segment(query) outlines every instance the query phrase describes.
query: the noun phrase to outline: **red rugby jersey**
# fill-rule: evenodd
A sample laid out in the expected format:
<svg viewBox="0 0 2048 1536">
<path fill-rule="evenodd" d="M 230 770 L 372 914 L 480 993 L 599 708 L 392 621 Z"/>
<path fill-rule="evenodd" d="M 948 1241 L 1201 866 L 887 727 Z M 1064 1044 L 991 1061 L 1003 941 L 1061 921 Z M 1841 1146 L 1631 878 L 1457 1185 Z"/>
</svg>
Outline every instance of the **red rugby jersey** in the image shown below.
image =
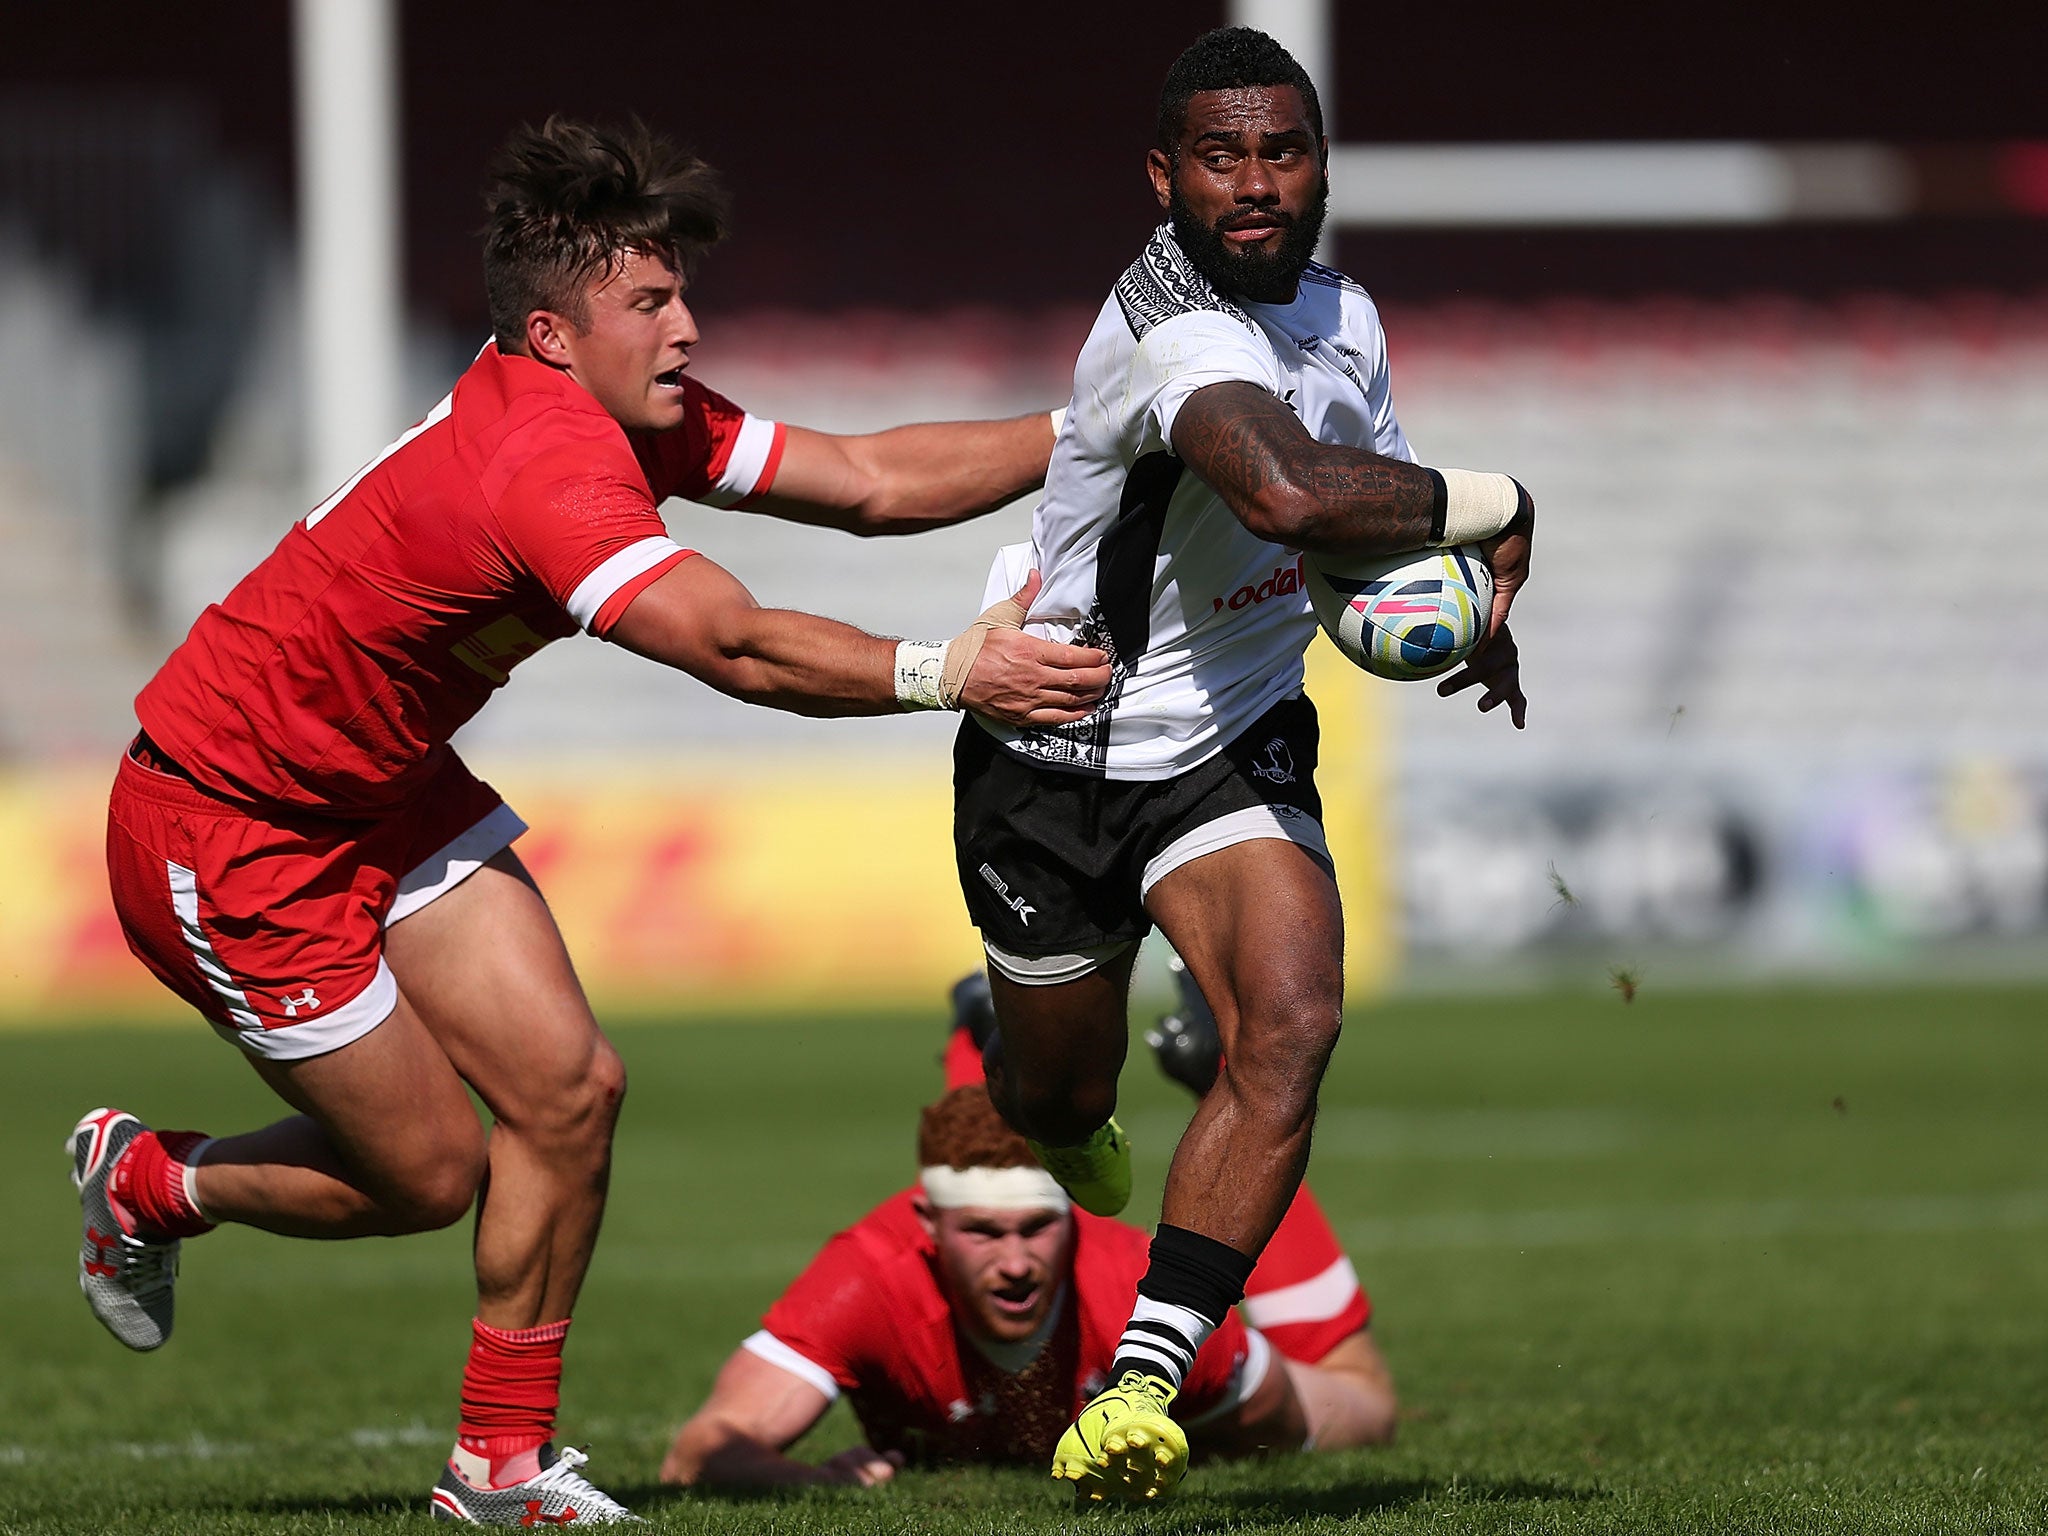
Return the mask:
<svg viewBox="0 0 2048 1536">
<path fill-rule="evenodd" d="M 1058 1324 L 1033 1363 L 1014 1374 L 999 1369 L 957 1331 L 938 1276 L 935 1247 L 918 1222 L 906 1189 L 833 1238 L 774 1305 L 744 1347 L 835 1397 L 845 1391 L 873 1448 L 900 1451 L 914 1461 L 1044 1461 L 1084 1404 L 1102 1389 L 1147 1263 L 1148 1238 L 1133 1226 L 1076 1211 L 1073 1273 Z M 1185 1423 L 1232 1401 L 1254 1343 L 1235 1313 L 1202 1346 L 1176 1405 L 1175 1416 Z"/>
<path fill-rule="evenodd" d="M 688 415 L 664 434 L 629 434 L 567 374 L 489 345 L 435 408 L 304 520 L 220 603 L 209 607 L 136 700 L 142 728 L 203 785 L 226 795 L 360 817 L 399 805 L 433 770 L 448 741 L 524 658 L 580 627 L 603 637 L 638 592 L 692 553 L 672 543 L 656 507 L 671 495 L 732 507 L 768 490 L 780 461 L 784 428 L 747 413 L 685 375 Z"/>
</svg>

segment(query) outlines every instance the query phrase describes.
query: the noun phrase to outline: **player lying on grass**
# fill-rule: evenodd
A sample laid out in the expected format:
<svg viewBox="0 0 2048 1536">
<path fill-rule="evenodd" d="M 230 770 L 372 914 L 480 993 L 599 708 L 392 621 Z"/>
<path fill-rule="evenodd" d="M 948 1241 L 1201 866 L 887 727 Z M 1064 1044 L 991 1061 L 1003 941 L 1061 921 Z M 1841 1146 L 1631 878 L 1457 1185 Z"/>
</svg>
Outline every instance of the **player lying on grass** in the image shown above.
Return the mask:
<svg viewBox="0 0 2048 1536">
<path fill-rule="evenodd" d="M 70 1142 L 84 1214 L 80 1282 L 98 1318 L 130 1348 L 153 1349 L 169 1337 L 179 1242 L 231 1221 L 308 1239 L 390 1235 L 444 1227 L 474 1208 L 477 1312 L 461 1388 L 459 1439 L 431 1500 L 436 1516 L 503 1524 L 627 1518 L 576 1471 L 582 1453 L 551 1451 L 564 1337 L 600 1225 L 625 1072 L 586 1002 L 547 906 L 510 846 L 525 824 L 450 751 L 449 740 L 525 657 L 581 628 L 751 702 L 818 715 L 863 715 L 944 703 L 1017 725 L 1076 718 L 1107 682 L 1101 655 L 982 625 L 947 646 L 907 647 L 819 617 L 760 608 L 734 576 L 672 542 L 656 508 L 671 495 L 866 533 L 909 532 L 980 515 L 1041 481 L 1053 431 L 1046 416 L 833 438 L 749 415 L 686 373 L 697 331 L 683 296 L 693 261 L 722 234 L 724 197 L 704 164 L 639 128 L 617 135 L 558 121 L 515 135 L 494 167 L 484 268 L 496 337 L 428 416 L 301 522 L 221 604 L 208 609 L 136 701 L 141 728 L 112 790 L 107 853 L 115 904 L 129 944 L 163 983 L 204 1015 L 295 1113 L 263 1129 L 218 1137 L 151 1130 L 118 1109 L 86 1115 Z M 470 1105 L 472 1088 L 491 1112 L 487 1134 Z"/>
<path fill-rule="evenodd" d="M 995 1026 L 986 978 L 977 972 L 953 990 L 954 1019 L 944 1059 L 948 1096 L 924 1112 L 919 1161 L 934 1170 L 1000 1169 L 981 1193 L 1015 1184 L 1016 1210 L 945 1206 L 960 1182 L 937 1170 L 834 1239 L 770 1312 L 762 1330 L 728 1361 L 709 1400 L 679 1433 L 662 1473 L 670 1481 L 749 1486 L 794 1482 L 877 1483 L 909 1460 L 1030 1460 L 1041 1455 L 1105 1367 L 1142 1258 L 1143 1238 L 1131 1227 L 1073 1212 L 980 1092 L 983 1052 Z M 1327 1449 L 1391 1440 L 1396 1406 L 1392 1382 L 1369 1331 L 1370 1304 L 1313 1198 L 1304 1187 L 1260 1260 L 1241 1311 L 1257 1333 L 1236 1326 L 1205 1344 L 1192 1399 L 1206 1410 L 1197 1438 L 1219 1452 L 1314 1444 Z M 1165 1070 L 1200 1096 L 1214 1080 L 1221 1052 L 1213 1016 L 1183 968 L 1176 971 L 1184 1004 L 1150 1036 Z M 784 1455 L 845 1389 L 867 1433 L 867 1443 L 815 1466 Z M 1271 1357 L 1257 1382 L 1255 1353 Z"/>
<path fill-rule="evenodd" d="M 1203 1342 L 1236 1304 L 1306 1167 L 1318 1087 L 1342 1022 L 1342 919 L 1314 781 L 1319 728 L 1303 687 L 1303 652 L 1318 629 L 1306 595 L 1271 580 L 1299 554 L 1367 555 L 1478 543 L 1496 582 L 1489 637 L 1440 693 L 1481 685 L 1480 709 L 1504 705 L 1518 728 L 1526 710 L 1507 613 L 1527 574 L 1534 511 L 1510 477 L 1416 465 L 1391 403 L 1385 334 L 1363 289 L 1311 260 L 1327 204 L 1326 147 L 1313 82 L 1271 37 L 1240 27 L 1204 35 L 1169 70 L 1147 168 L 1167 219 L 1116 285 L 1084 347 L 1029 545 L 1004 553 L 996 568 L 1044 572 L 1026 629 L 1110 652 L 1111 690 L 1083 722 L 1048 728 L 966 724 L 957 735 L 955 840 L 961 887 L 988 954 L 1001 1034 L 988 1073 L 993 1100 L 1082 1207 L 1112 1215 L 1130 1195 L 1129 1150 L 1111 1118 L 1127 1040 L 1126 991 L 1137 943 L 1156 922 L 1216 1007 L 1226 1065 L 1176 1148 L 1148 1268 L 1109 1380 L 1056 1452 L 1052 1470 L 1084 1499 L 1149 1497 L 1170 1487 L 1186 1466 L 1172 1405 Z"/>
<path fill-rule="evenodd" d="M 1079 1406 L 1103 1386 L 1145 1257 L 1147 1240 L 1138 1229 L 1079 1211 L 995 1111 L 982 1084 L 968 1082 L 925 1109 L 919 1129 L 920 1180 L 832 1239 L 722 1368 L 708 1400 L 680 1430 L 662 1468 L 663 1481 L 719 1486 L 831 1483 L 875 1485 L 909 1462 L 1042 1462 Z M 1393 1387 L 1368 1330 L 1369 1303 L 1305 1188 L 1267 1251 L 1276 1272 L 1311 1278 L 1254 1285 L 1247 1315 L 1263 1302 L 1272 1321 L 1258 1331 L 1231 1316 L 1203 1342 L 1184 1385 L 1181 1413 L 1197 1443 L 1218 1454 L 1385 1443 L 1394 1433 Z M 814 1466 L 785 1454 L 844 1392 L 863 1426 L 864 1443 Z"/>
</svg>

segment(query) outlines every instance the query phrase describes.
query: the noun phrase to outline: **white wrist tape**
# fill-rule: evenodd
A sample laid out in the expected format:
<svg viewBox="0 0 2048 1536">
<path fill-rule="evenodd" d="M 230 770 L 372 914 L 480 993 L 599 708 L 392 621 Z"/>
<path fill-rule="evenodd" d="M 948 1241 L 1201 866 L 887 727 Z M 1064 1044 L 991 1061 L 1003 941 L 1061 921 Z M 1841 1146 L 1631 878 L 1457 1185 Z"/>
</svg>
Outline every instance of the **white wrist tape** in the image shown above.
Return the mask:
<svg viewBox="0 0 2048 1536">
<path fill-rule="evenodd" d="M 1055 439 L 1059 436 L 1068 412 L 1065 406 L 1049 413 Z"/>
<path fill-rule="evenodd" d="M 949 707 L 944 701 L 941 687 L 950 642 L 906 641 L 898 642 L 895 654 L 894 683 L 897 701 L 905 710 L 935 710 Z"/>
<path fill-rule="evenodd" d="M 1071 1200 L 1063 1188 L 1042 1168 L 1030 1167 L 954 1169 L 943 1164 L 923 1167 L 919 1180 L 930 1203 L 939 1210 L 972 1207 L 994 1210 L 1069 1210 Z"/>
<path fill-rule="evenodd" d="M 1521 501 L 1518 484 L 1506 474 L 1452 469 L 1438 469 L 1446 484 L 1445 529 L 1438 546 L 1448 548 L 1495 537 L 1513 520 Z"/>
</svg>

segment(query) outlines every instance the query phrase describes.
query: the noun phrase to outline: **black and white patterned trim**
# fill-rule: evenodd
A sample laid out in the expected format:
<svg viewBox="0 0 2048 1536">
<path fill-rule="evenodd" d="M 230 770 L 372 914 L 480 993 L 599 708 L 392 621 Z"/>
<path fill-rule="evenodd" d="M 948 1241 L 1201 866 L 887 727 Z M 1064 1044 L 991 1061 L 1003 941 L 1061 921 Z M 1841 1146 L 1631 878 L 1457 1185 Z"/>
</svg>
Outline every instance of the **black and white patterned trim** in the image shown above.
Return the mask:
<svg viewBox="0 0 2048 1536">
<path fill-rule="evenodd" d="M 1302 280 L 1350 290 L 1364 296 L 1367 291 L 1355 280 L 1338 270 L 1316 262 L 1310 262 L 1302 271 Z"/>
<path fill-rule="evenodd" d="M 1222 296 L 1194 266 L 1172 235 L 1170 225 L 1162 224 L 1153 234 L 1140 258 L 1127 268 L 1113 291 L 1135 340 L 1141 340 L 1154 327 L 1179 315 L 1205 310 L 1226 314 L 1256 333 L 1256 326 L 1242 309 Z"/>
<path fill-rule="evenodd" d="M 1042 765 L 1100 775 L 1106 769 L 1109 728 L 1130 670 L 1129 663 L 1119 652 L 1099 597 L 1072 639 L 1074 644 L 1102 649 L 1108 654 L 1111 676 L 1107 690 L 1093 712 L 1081 720 L 1021 733 L 1007 744 L 1012 751 Z"/>
<path fill-rule="evenodd" d="M 1117 518 L 1096 545 L 1096 593 L 1089 612 L 1073 639 L 1076 643 L 1105 650 L 1111 670 L 1110 686 L 1094 711 L 1082 720 L 1021 735 L 1009 744 L 1013 750 L 1044 765 L 1097 774 L 1106 773 L 1111 725 L 1131 671 L 1150 649 L 1155 566 L 1171 501 L 1185 469 L 1185 463 L 1166 451 L 1141 456 L 1126 475 Z"/>
</svg>

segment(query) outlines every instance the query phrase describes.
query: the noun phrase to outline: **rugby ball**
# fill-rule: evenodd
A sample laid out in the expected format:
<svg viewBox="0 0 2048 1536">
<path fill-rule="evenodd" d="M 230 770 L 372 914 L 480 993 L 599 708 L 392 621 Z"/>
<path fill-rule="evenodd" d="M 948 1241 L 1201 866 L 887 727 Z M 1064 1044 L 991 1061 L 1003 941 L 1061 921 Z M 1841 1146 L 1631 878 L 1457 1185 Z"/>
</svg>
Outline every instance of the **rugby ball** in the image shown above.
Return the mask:
<svg viewBox="0 0 2048 1536">
<path fill-rule="evenodd" d="M 1349 660 L 1376 676 L 1404 681 L 1436 676 L 1463 661 L 1485 635 L 1492 607 L 1493 585 L 1490 569 L 1475 543 L 1445 549 L 1361 558 L 1306 556 L 1303 569 L 1310 601 L 1323 630 Z"/>
</svg>

